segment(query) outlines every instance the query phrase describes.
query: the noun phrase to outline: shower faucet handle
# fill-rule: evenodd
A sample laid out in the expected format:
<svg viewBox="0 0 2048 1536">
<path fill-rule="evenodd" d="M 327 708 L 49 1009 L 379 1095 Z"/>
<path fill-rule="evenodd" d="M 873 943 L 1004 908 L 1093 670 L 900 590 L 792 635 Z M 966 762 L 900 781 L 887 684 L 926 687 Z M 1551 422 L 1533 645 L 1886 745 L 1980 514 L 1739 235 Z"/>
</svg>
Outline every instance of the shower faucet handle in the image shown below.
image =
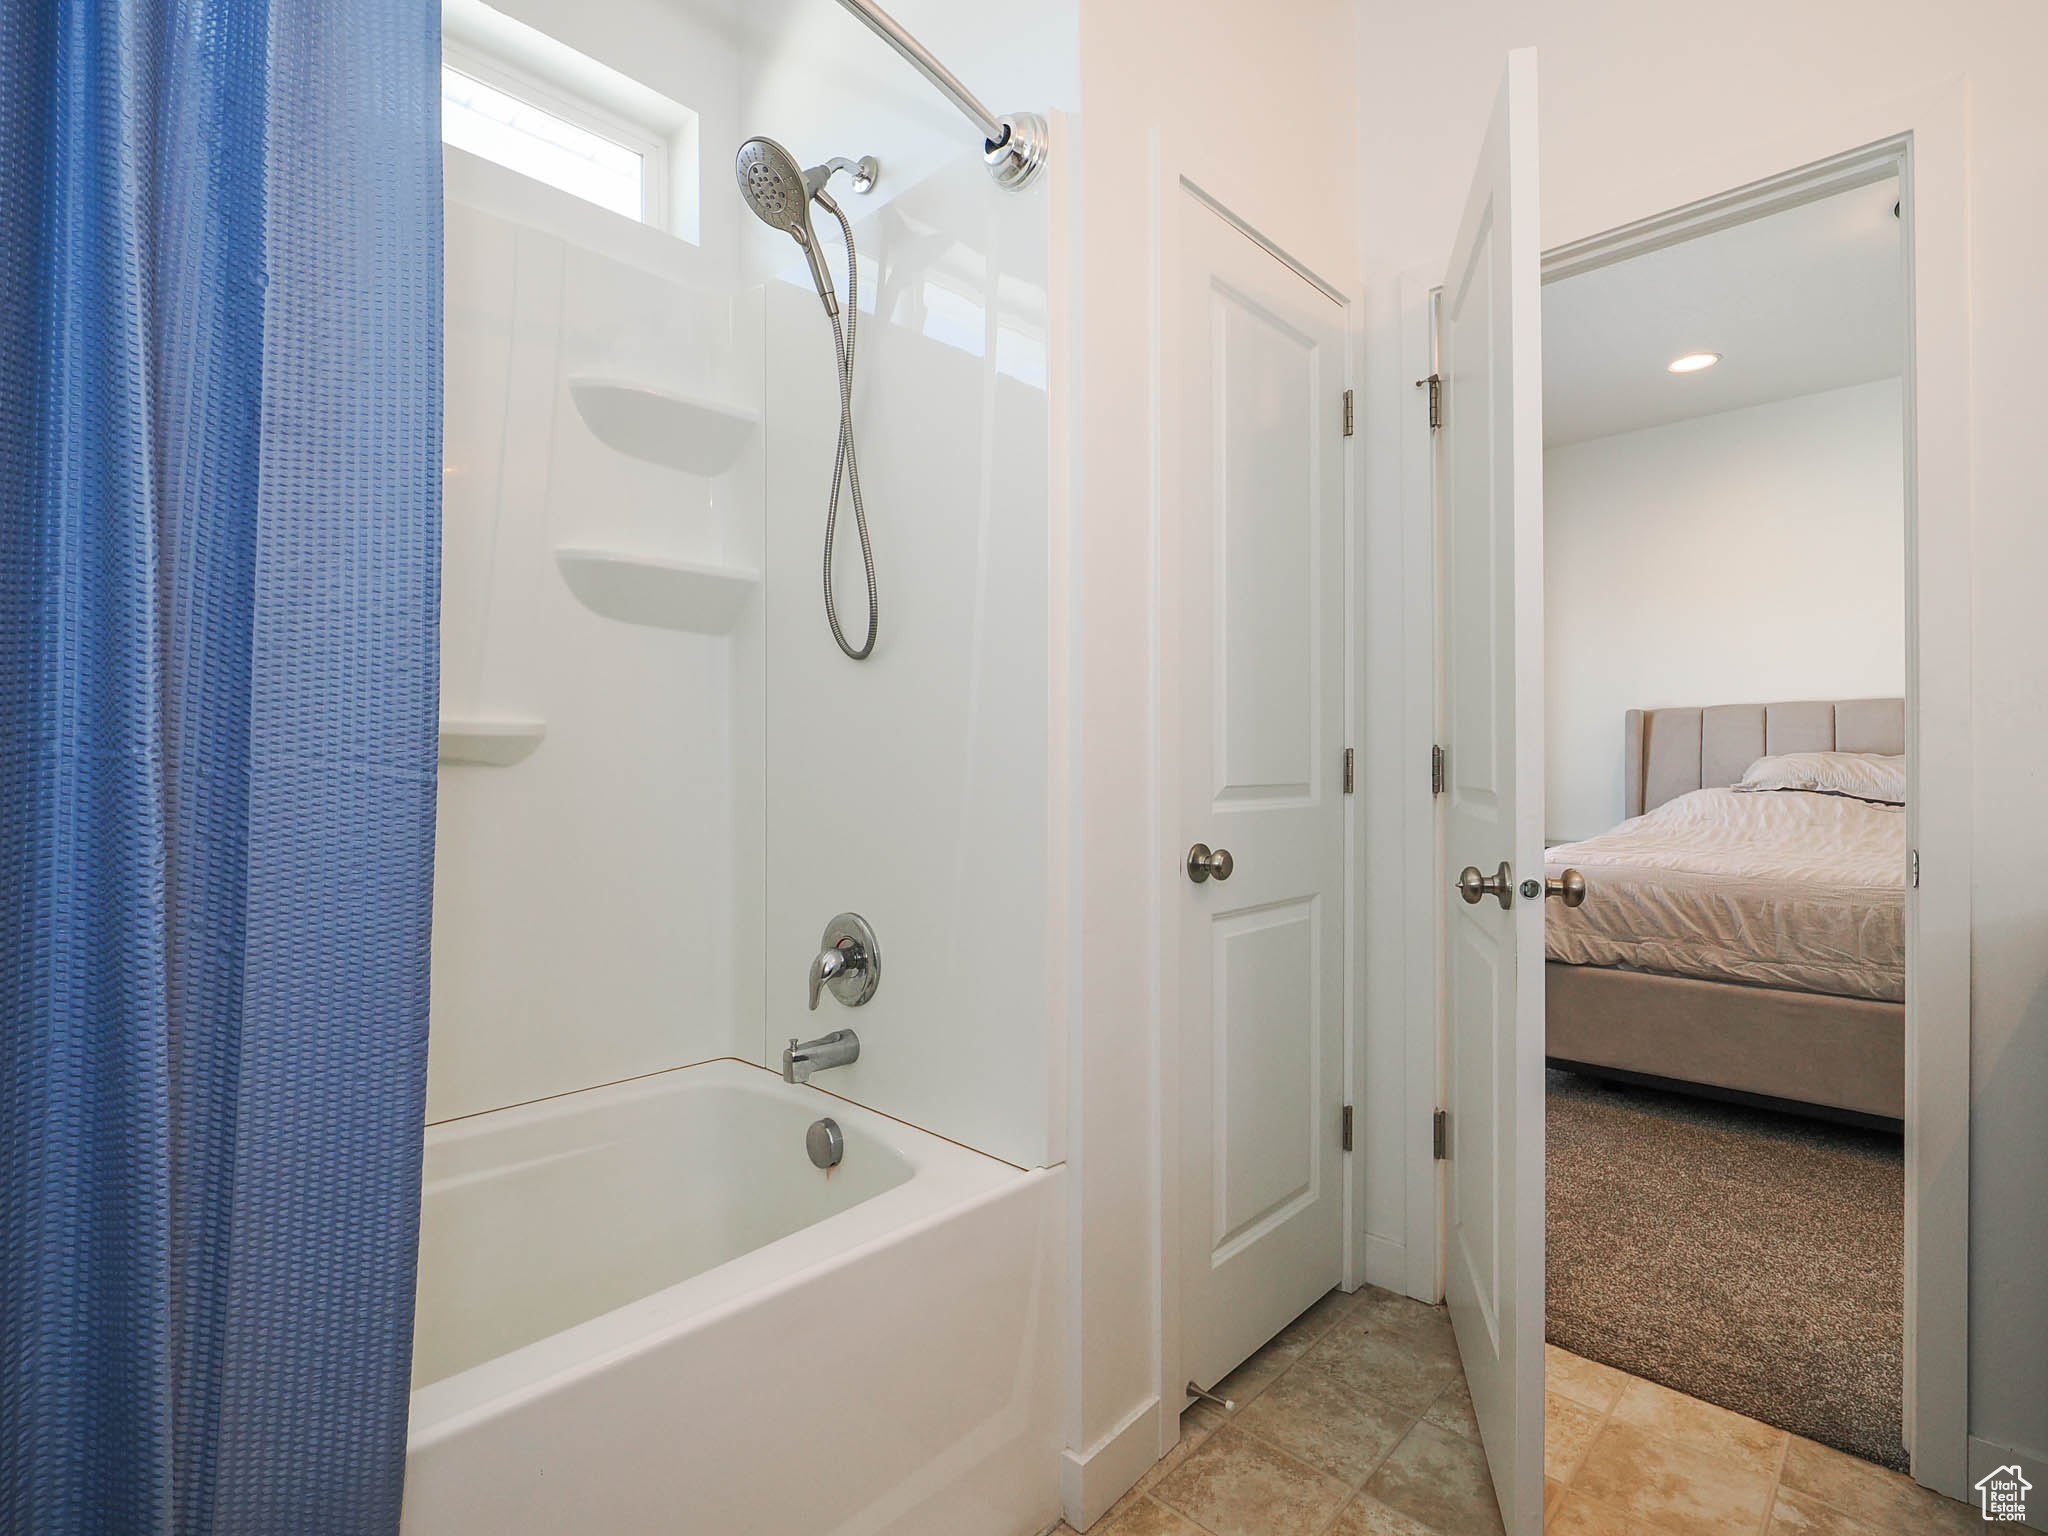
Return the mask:
<svg viewBox="0 0 2048 1536">
<path fill-rule="evenodd" d="M 817 1011 L 822 989 L 850 969 L 859 969 L 861 962 L 856 958 L 849 958 L 848 947 L 834 946 L 827 948 L 814 958 L 809 974 L 808 1005 L 810 1011 Z"/>
<path fill-rule="evenodd" d="M 811 963 L 808 992 L 809 1008 L 815 1012 L 822 993 L 827 990 L 844 1006 L 859 1007 L 872 999 L 879 984 L 880 962 L 879 946 L 871 927 L 856 913 L 842 913 L 834 917 L 824 930 L 820 950 Z"/>
</svg>

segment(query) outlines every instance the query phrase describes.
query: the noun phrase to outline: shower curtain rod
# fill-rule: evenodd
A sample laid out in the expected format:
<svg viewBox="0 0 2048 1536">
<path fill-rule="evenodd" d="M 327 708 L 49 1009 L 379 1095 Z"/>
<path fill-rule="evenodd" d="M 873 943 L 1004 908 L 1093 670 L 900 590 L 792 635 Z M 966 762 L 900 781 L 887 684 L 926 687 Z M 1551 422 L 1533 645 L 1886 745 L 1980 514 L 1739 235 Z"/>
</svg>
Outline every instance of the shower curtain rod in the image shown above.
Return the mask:
<svg viewBox="0 0 2048 1536">
<path fill-rule="evenodd" d="M 1020 113 L 997 117 L 949 70 L 897 22 L 870 0 L 839 0 L 844 7 L 929 80 L 982 134 L 985 146 L 984 157 L 997 183 L 1013 189 L 1025 185 L 1044 162 L 1047 148 L 1045 119 L 1033 113 Z"/>
<path fill-rule="evenodd" d="M 1009 130 L 947 69 L 921 44 L 881 9 L 865 0 L 840 0 L 841 4 L 923 74 L 979 129 L 991 147 L 998 147 L 1006 140 Z"/>
</svg>

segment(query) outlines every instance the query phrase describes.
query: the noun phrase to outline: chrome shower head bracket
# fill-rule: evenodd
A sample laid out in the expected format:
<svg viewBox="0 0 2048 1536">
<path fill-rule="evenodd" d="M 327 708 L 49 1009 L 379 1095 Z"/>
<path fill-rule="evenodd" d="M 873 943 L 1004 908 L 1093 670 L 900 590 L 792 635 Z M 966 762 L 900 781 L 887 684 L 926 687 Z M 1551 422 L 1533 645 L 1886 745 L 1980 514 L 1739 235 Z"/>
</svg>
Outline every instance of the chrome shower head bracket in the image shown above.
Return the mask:
<svg viewBox="0 0 2048 1536">
<path fill-rule="evenodd" d="M 1049 130 L 1047 120 L 1038 114 L 1025 112 L 1003 116 L 999 121 L 1006 133 L 1000 141 L 990 140 L 985 144 L 984 161 L 994 181 L 1006 190 L 1020 190 L 1031 182 L 1043 166 L 1049 154 Z"/>
<path fill-rule="evenodd" d="M 843 157 L 835 157 L 825 162 L 826 169 L 833 173 L 843 172 L 849 176 L 852 190 L 856 193 L 864 195 L 872 192 L 878 181 L 879 167 L 877 157 L 867 154 L 856 161 Z"/>
</svg>

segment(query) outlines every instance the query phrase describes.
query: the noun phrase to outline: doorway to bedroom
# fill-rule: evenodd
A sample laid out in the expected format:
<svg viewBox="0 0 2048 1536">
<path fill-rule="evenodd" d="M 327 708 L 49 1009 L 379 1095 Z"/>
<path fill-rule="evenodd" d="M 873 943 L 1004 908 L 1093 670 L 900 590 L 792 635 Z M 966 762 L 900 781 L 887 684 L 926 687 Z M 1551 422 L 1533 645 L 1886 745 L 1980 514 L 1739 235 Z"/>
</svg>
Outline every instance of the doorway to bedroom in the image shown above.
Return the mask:
<svg viewBox="0 0 2048 1536">
<path fill-rule="evenodd" d="M 1549 281 L 1543 291 L 1545 828 L 1551 877 L 1583 876 L 1584 902 L 1546 902 L 1546 1476 L 1561 1487 L 1597 1473 L 1598 1444 L 1610 1424 L 1694 1416 L 1721 1432 L 1728 1480 L 1779 1431 L 1904 1472 L 1906 695 L 1908 640 L 1905 400 L 1907 329 L 1898 175 L 1871 178 Z"/>
</svg>

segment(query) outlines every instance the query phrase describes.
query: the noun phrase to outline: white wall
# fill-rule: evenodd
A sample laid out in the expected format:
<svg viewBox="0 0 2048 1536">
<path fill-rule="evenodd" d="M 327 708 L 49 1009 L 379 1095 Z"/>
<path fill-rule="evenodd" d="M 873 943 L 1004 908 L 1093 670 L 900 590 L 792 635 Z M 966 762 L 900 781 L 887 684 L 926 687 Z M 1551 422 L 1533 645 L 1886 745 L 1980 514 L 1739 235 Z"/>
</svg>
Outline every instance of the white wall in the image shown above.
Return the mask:
<svg viewBox="0 0 2048 1536">
<path fill-rule="evenodd" d="M 2048 895 L 2035 876 L 2048 857 L 2048 818 L 2038 814 L 2048 753 L 2048 662 L 2035 617 L 2048 543 L 2037 429 L 2048 403 L 2037 360 L 2048 351 L 2048 313 L 2038 281 L 2041 209 L 2048 206 L 2048 93 L 2040 89 L 2048 13 L 2026 0 L 1952 6 L 1917 0 L 1787 6 L 1760 0 L 1681 10 L 1610 0 L 1557 0 L 1541 7 L 1482 0 L 1450 8 L 1365 0 L 1359 54 L 1363 91 L 1360 179 L 1369 280 L 1366 399 L 1369 523 L 1399 523 L 1401 431 L 1414 399 L 1399 350 L 1400 273 L 1441 274 L 1506 50 L 1531 43 L 1539 49 L 1544 247 L 1586 237 L 1868 140 L 1879 107 L 1967 78 L 1969 120 L 1968 178 L 1975 807 L 1973 860 L 1970 1429 L 1995 1445 L 2048 1450 L 2048 1269 L 2039 1262 L 2038 1233 L 2048 1229 L 2048 1186 L 2041 1149 L 2048 1120 Z M 1428 815 L 1427 788 L 1381 781 L 1398 814 Z M 1404 671 L 1399 631 L 1378 630 L 1375 667 Z M 1401 967 L 1375 928 L 1367 975 Z M 1380 996 L 1376 1027 L 1398 1026 L 1401 998 Z M 1402 1106 L 1376 1094 L 1367 1114 L 1399 1116 Z M 1399 893 L 1381 890 L 1384 917 L 1399 913 Z"/>
<path fill-rule="evenodd" d="M 1622 716 L 1632 708 L 1817 698 L 1898 696 L 1904 687 L 1904 528 L 1901 390 L 1892 379 L 1550 448 L 1544 458 L 1546 738 L 1546 836 L 1553 841 L 1592 837 L 1624 818 Z"/>
<path fill-rule="evenodd" d="M 1161 1067 L 1152 960 L 1161 894 L 1179 890 L 1175 871 L 1153 837 L 1153 522 L 1155 426 L 1152 408 L 1153 208 L 1160 198 L 1153 135 L 1187 173 L 1311 269 L 1344 283 L 1357 271 L 1354 9 L 1344 0 L 1276 6 L 1151 3 L 1083 6 L 1080 19 L 1081 104 L 1079 176 L 1055 258 L 1056 337 L 1073 347 L 1059 429 L 1069 434 L 1072 554 L 1065 578 L 1073 609 L 1067 715 L 1073 824 L 1054 857 L 1067 859 L 1070 1031 L 1068 1118 L 1072 1248 L 1066 1510 L 1077 1523 L 1091 1518 L 1175 1442 L 1182 1398 L 1176 1389 L 1161 1400 L 1162 1372 L 1175 1364 L 1178 1295 L 1160 1292 Z"/>
<path fill-rule="evenodd" d="M 767 0 L 743 7 L 740 136 L 771 136 L 805 161 L 877 155 L 881 184 L 866 197 L 834 183 L 860 244 L 861 306 L 854 413 L 883 614 L 875 656 L 857 664 L 838 653 L 823 616 L 819 566 L 838 415 L 830 331 L 794 242 L 749 219 L 740 246 L 745 280 L 776 274 L 767 289 L 768 477 L 766 491 L 766 969 L 755 1053 L 773 1065 L 787 1040 L 851 1026 L 862 1038 L 862 1060 L 819 1084 L 1021 1165 L 1052 1163 L 1064 1155 L 1048 960 L 1052 607 L 1048 298 L 1052 177 L 1016 194 L 995 187 L 981 163 L 981 138 L 939 93 L 832 0 Z M 1024 15 L 973 11 L 936 0 L 909 0 L 888 10 L 996 111 L 1050 111 L 1073 101 L 1075 6 L 1053 2 Z M 885 956 L 881 989 L 863 1008 L 804 1010 L 805 979 L 827 919 L 844 909 L 868 918 Z M 841 501 L 836 579 L 842 625 L 857 644 L 865 629 L 865 589 L 850 499 Z M 821 211 L 820 237 L 844 293 L 841 233 Z"/>
<path fill-rule="evenodd" d="M 758 692 L 759 655 L 739 639 L 622 624 L 586 609 L 563 584 L 554 551 L 576 545 L 692 562 L 758 564 L 761 447 L 757 440 L 731 472 L 710 480 L 632 459 L 598 441 L 572 402 L 568 381 L 583 374 L 615 377 L 759 408 L 759 315 L 732 303 L 736 224 L 723 204 L 705 207 L 700 245 L 633 223 L 457 150 L 445 153 L 447 302 L 441 712 L 444 719 L 533 718 L 548 732 L 533 756 L 511 767 L 441 766 L 427 1115 L 435 1121 L 718 1056 L 755 1052 L 760 942 L 759 905 L 737 853 L 758 821 L 759 730 L 746 705 Z M 501 0 L 498 10 L 698 111 L 703 145 L 729 156 L 736 120 L 736 52 L 722 24 L 651 0 L 568 7 L 551 0 Z"/>
<path fill-rule="evenodd" d="M 1052 1152 L 1048 976 L 1048 408 L 1045 376 L 1048 188 L 1009 193 L 992 184 L 974 146 L 857 224 L 864 280 L 855 392 L 856 441 L 877 569 L 881 619 L 875 653 L 864 663 L 842 657 L 826 625 L 818 573 L 839 413 L 830 328 L 811 285 L 771 284 L 767 296 L 767 970 L 758 1056 L 773 1063 L 787 1040 L 851 1026 L 861 1038 L 861 1060 L 818 1079 L 821 1086 L 1023 1166 L 1047 1163 Z M 806 977 L 828 919 L 848 909 L 872 924 L 885 960 L 877 996 L 855 1011 L 827 997 L 806 1012 Z M 842 628 L 856 645 L 866 633 L 867 596 L 850 493 L 840 502 L 835 589 Z"/>
<path fill-rule="evenodd" d="M 736 364 L 759 353 L 758 327 L 736 347 L 729 296 L 694 286 L 688 248 L 451 149 L 447 154 L 447 307 L 441 713 L 444 721 L 508 718 L 543 722 L 547 735 L 531 757 L 509 768 L 443 763 L 440 778 L 427 1114 L 436 1121 L 737 1051 L 743 995 L 758 967 L 759 915 L 734 899 L 741 787 L 760 761 L 735 738 L 732 639 L 623 624 L 586 609 L 563 584 L 553 557 L 565 545 L 717 564 L 744 551 L 759 512 L 760 449 L 714 481 L 622 456 L 594 437 L 570 398 L 569 380 L 583 374 L 624 377 L 693 394 L 736 398 L 759 387 Z"/>
</svg>

